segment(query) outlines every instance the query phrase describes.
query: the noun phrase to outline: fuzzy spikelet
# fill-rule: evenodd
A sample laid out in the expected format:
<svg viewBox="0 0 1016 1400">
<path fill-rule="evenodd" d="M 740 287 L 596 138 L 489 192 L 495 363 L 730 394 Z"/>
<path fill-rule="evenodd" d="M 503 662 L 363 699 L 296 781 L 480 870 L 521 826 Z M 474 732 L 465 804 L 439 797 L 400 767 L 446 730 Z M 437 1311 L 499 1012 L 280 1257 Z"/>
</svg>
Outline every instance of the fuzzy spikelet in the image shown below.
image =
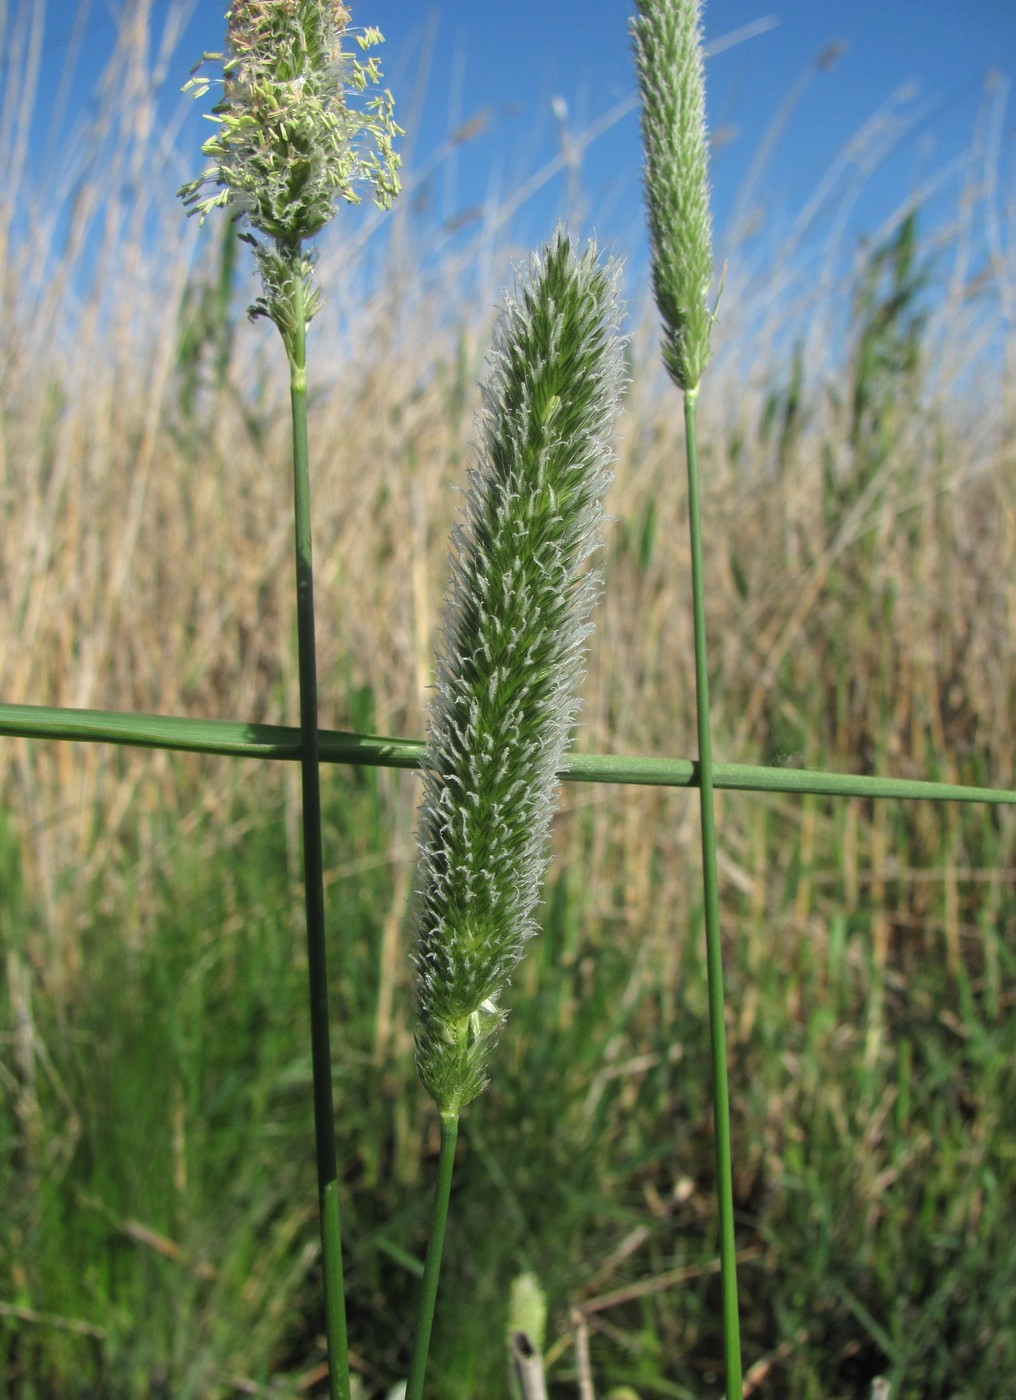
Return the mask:
<svg viewBox="0 0 1016 1400">
<path fill-rule="evenodd" d="M 600 541 L 603 495 L 611 479 L 611 435 L 624 379 L 613 266 L 600 267 L 592 250 L 577 262 L 566 239 L 560 234 L 506 305 L 497 325 L 484 395 L 479 461 L 470 474 L 464 518 L 453 534 L 453 571 L 438 662 L 420 818 L 421 854 L 415 905 L 416 931 L 417 1060 L 420 1077 L 444 1114 L 454 1114 L 484 1087 L 489 1057 L 505 1015 L 499 999 L 536 926 L 533 916 L 548 858 L 546 848 L 560 767 L 578 708 L 577 696 L 598 577 L 580 567 Z"/>
<path fill-rule="evenodd" d="M 637 13 L 630 26 L 641 100 L 641 125 L 644 156 L 644 187 L 651 247 L 654 294 L 666 331 L 663 354 L 669 374 L 684 392 L 696 390 L 709 358 L 712 313 L 706 302 L 712 276 L 711 232 L 701 39 L 700 0 L 635 0 Z"/>
</svg>

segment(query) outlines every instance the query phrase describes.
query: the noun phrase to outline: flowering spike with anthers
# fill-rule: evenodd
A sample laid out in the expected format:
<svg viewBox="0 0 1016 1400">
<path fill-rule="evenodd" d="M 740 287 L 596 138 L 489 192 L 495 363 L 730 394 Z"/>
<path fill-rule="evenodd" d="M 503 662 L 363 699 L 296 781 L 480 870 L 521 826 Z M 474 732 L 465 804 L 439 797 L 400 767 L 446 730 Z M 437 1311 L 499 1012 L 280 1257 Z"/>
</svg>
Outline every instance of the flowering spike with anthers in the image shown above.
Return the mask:
<svg viewBox="0 0 1016 1400">
<path fill-rule="evenodd" d="M 712 274 L 711 234 L 700 13 L 702 0 L 635 0 L 637 15 L 629 22 L 641 100 L 641 122 L 644 157 L 644 192 L 648 215 L 654 292 L 666 333 L 662 354 L 670 375 L 684 392 L 696 391 L 709 358 L 713 313 L 707 301 Z"/>
<path fill-rule="evenodd" d="M 399 189 L 399 159 L 392 142 L 401 131 L 394 121 L 391 93 L 378 87 L 382 76 L 376 56 L 358 57 L 383 41 L 378 29 L 349 30 L 350 9 L 339 0 L 235 0 L 227 12 L 226 54 L 204 56 L 222 63 L 222 98 L 210 114 L 218 128 L 201 149 L 212 163 L 179 193 L 191 212 L 203 216 L 218 205 L 232 210 L 250 229 L 266 293 L 251 310 L 275 320 L 290 310 L 294 268 L 303 280 L 302 309 L 305 324 L 317 307 L 308 287 L 313 264 L 301 249 L 331 218 L 338 200 L 359 203 L 358 184 L 369 184 L 379 207 L 388 208 Z M 185 86 L 201 97 L 214 80 L 199 74 Z M 351 98 L 376 90 L 356 107 Z"/>
<path fill-rule="evenodd" d="M 497 325 L 484 395 L 479 460 L 471 471 L 463 519 L 453 536 L 453 571 L 438 658 L 420 816 L 420 861 L 415 902 L 417 1061 L 422 1080 L 445 1117 L 453 1116 L 484 1087 L 489 1058 L 505 1016 L 501 996 L 536 927 L 534 914 L 548 857 L 546 847 L 560 767 L 578 708 L 577 694 L 598 578 L 582 566 L 600 541 L 603 495 L 611 479 L 612 431 L 624 380 L 614 265 L 600 266 L 592 249 L 578 260 L 560 233 L 509 297 Z"/>
</svg>

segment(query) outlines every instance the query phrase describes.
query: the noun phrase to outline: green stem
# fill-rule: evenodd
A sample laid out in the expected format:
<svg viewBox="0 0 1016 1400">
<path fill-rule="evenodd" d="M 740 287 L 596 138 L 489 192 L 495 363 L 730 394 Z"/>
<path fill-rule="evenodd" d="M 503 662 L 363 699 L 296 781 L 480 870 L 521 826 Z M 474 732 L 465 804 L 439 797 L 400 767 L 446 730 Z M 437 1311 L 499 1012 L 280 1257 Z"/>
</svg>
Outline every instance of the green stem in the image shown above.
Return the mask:
<svg viewBox="0 0 1016 1400">
<path fill-rule="evenodd" d="M 696 433 L 697 389 L 684 392 L 691 548 L 702 848 L 711 1051 L 712 1059 L 718 1207 L 719 1211 L 723 1333 L 727 1400 L 741 1400 L 742 1386 L 733 1208 L 729 1100 L 727 1076 L 722 951 L 720 933 L 714 797 L 714 781 L 710 723 L 701 527 L 701 512 Z"/>
<path fill-rule="evenodd" d="M 453 1172 L 459 1121 L 458 1111 L 441 1117 L 441 1145 L 437 1180 L 435 1184 L 431 1222 L 413 1350 L 405 1400 L 422 1400 L 427 1361 L 436 1301 Z"/>
<path fill-rule="evenodd" d="M 331 1400 L 349 1400 L 350 1388 L 339 1211 L 328 1004 L 328 984 L 323 879 L 316 654 L 314 610 L 307 413 L 304 284 L 298 265 L 293 274 L 293 307 L 295 330 L 285 338 L 290 361 L 293 443 L 296 574 L 304 860 L 314 1112 L 324 1286 L 325 1322 L 329 1361 Z"/>
</svg>

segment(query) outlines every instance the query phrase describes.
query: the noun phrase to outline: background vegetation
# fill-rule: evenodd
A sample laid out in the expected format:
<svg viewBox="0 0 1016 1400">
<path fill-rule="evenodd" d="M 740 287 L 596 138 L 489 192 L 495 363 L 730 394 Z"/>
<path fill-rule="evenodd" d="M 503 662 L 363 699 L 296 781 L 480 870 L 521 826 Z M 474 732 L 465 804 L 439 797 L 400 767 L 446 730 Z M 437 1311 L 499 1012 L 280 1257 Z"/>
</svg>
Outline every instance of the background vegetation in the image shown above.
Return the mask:
<svg viewBox="0 0 1016 1400">
<path fill-rule="evenodd" d="M 0 748 L 0 1392 L 18 1400 L 314 1394 L 321 1372 L 295 767 L 5 740 Z M 1016 820 L 1008 810 L 719 794 L 746 1393 L 774 1397 L 863 1397 L 885 1375 L 900 1398 L 1011 1395 L 1016 1373 L 1016 1084 Z M 700 405 L 716 756 L 1016 787 L 1016 489 L 1011 262 L 968 254 L 984 152 L 975 146 L 956 227 L 923 235 L 919 209 L 901 208 L 841 279 L 774 257 L 763 271 L 732 254 L 714 363 Z M 287 417 L 266 357 L 282 352 L 243 319 L 228 240 L 188 258 L 171 157 L 154 138 L 152 86 L 125 32 L 120 74 L 69 197 L 34 205 L 16 177 L 0 190 L 0 694 L 5 700 L 291 722 L 296 714 Z M 555 1396 L 575 1395 L 574 1331 L 588 1332 L 596 1384 L 679 1398 L 714 1394 L 719 1347 L 705 995 L 694 793 L 568 786 L 540 938 L 523 968 L 492 1089 L 468 1111 L 435 1350 L 436 1395 L 493 1399 L 507 1387 L 498 1336 L 513 1275 L 535 1269 L 551 1299 L 550 1376 Z M 341 230 L 322 256 L 331 305 L 314 329 L 315 542 L 323 725 L 420 736 L 451 521 L 467 463 L 491 297 L 462 291 L 504 282 L 519 247 L 485 227 L 462 255 L 414 254 L 406 202 L 383 250 Z M 404 1376 L 438 1125 L 412 1072 L 404 907 L 412 876 L 415 780 L 405 773 L 334 769 L 324 779 L 337 1094 L 353 1362 L 368 1397 Z M 679 415 L 660 381 L 655 328 L 632 285 L 632 371 L 579 747 L 681 756 L 694 752 L 691 624 Z"/>
</svg>

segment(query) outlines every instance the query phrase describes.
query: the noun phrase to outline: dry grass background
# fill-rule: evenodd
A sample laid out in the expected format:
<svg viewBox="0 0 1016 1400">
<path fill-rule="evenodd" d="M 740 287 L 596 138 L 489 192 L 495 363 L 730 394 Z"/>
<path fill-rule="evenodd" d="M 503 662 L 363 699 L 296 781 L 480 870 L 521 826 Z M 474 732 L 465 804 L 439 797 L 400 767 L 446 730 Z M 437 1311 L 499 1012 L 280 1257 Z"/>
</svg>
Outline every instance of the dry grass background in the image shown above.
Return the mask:
<svg viewBox="0 0 1016 1400">
<path fill-rule="evenodd" d="M 4 131 L 3 161 L 15 177 L 0 184 L 0 698 L 14 702 L 295 723 L 288 407 L 274 338 L 236 313 L 195 333 L 195 286 L 215 286 L 222 246 L 209 239 L 199 256 L 172 193 L 179 181 L 172 131 L 159 129 L 153 95 L 160 77 L 144 63 L 151 14 L 139 5 L 111 68 L 103 108 L 63 184 L 51 190 L 19 168 L 21 113 Z M 716 757 L 1016 786 L 1016 324 L 1016 264 L 998 240 L 974 266 L 974 229 L 992 206 L 990 149 L 975 142 L 955 224 L 933 234 L 938 280 L 913 375 L 882 372 L 867 420 L 853 417 L 860 329 L 849 305 L 872 252 L 858 250 L 852 282 L 793 263 L 785 248 L 763 269 L 731 255 L 713 365 L 699 401 Z M 520 254 L 495 228 L 481 230 L 467 252 L 436 264 L 414 253 L 409 209 L 399 212 L 371 293 L 357 279 L 371 244 L 361 225 L 323 250 L 320 272 L 331 301 L 311 337 L 311 438 L 322 724 L 354 728 L 368 695 L 377 732 L 421 737 L 449 531 L 470 451 L 493 295 Z M 801 947 L 826 950 L 838 916 L 863 906 L 885 994 L 901 993 L 913 963 L 933 957 L 990 976 L 990 938 L 1011 936 L 1016 830 L 1011 812 L 721 795 L 718 815 L 727 924 L 749 971 L 775 960 L 792 975 Z M 579 745 L 589 751 L 691 756 L 695 748 L 690 585 L 679 405 L 656 366 L 656 331 L 638 288 L 631 288 L 631 384 L 622 429 Z M 248 767 L 147 752 L 4 739 L 0 752 L 0 797 L 20 848 L 25 881 L 46 915 L 29 948 L 39 995 L 66 997 L 80 971 L 78 890 L 98 886 L 110 912 L 110 939 L 155 936 L 146 889 L 159 867 L 167 812 L 180 831 L 227 812 Z M 688 793 L 568 786 L 555 838 L 557 856 L 633 960 L 626 998 L 677 985 L 698 900 L 698 830 Z M 391 844 L 375 857 L 395 873 L 389 933 L 394 957 L 413 854 L 414 779 L 383 774 Z M 277 764 L 256 783 L 285 802 L 296 868 L 296 772 Z M 750 1033 L 759 994 L 735 976 L 735 1049 Z M 884 1001 L 876 996 L 861 1034 L 873 1060 L 882 1050 Z M 214 373 L 214 337 L 231 335 L 223 374 Z M 803 378 L 795 390 L 792 348 L 803 345 Z M 758 1161 L 750 1153 L 741 1166 L 744 1192 Z M 903 207 L 876 245 L 899 234 Z"/>
<path fill-rule="evenodd" d="M 3 506 L 0 691 L 6 701 L 282 721 L 294 718 L 287 413 L 270 336 L 240 320 L 223 379 L 182 410 L 182 382 L 198 365 L 208 381 L 212 345 L 184 346 L 198 281 L 215 288 L 217 247 L 194 262 L 193 235 L 171 197 L 176 180 L 171 135 L 157 129 L 142 6 L 111 70 L 107 98 L 64 203 L 6 186 L 1 394 Z M 861 469 L 865 445 L 851 439 L 849 289 L 827 274 L 787 324 L 793 289 L 778 254 L 775 274 L 729 265 L 715 363 L 702 394 L 709 602 L 718 754 L 725 759 L 800 763 L 960 779 L 978 756 L 985 782 L 1013 784 L 1012 722 L 1016 707 L 1016 512 L 1011 321 L 989 314 L 997 350 L 982 355 L 983 300 L 954 278 L 921 336 L 922 365 L 905 415 L 901 398 L 882 459 Z M 398 224 L 374 295 L 356 290 L 363 231 L 323 252 L 321 273 L 332 303 L 312 339 L 315 532 L 324 725 L 348 727 L 350 687 L 371 685 L 379 732 L 422 735 L 431 650 L 446 572 L 446 539 L 470 451 L 492 297 L 470 306 L 460 299 L 463 263 L 503 284 L 521 251 L 482 231 L 468 252 L 435 271 L 414 262 L 406 223 Z M 590 750 L 685 755 L 694 752 L 689 593 L 680 414 L 657 369 L 653 320 L 633 288 L 632 383 L 623 426 L 580 745 Z M 3 787 L 8 808 L 28 824 L 37 888 L 54 892 L 77 863 L 105 864 L 128 812 L 209 799 L 195 763 L 96 748 L 4 742 Z M 659 904 L 674 913 L 684 904 L 687 799 L 636 791 L 571 793 L 567 803 L 597 805 L 606 824 L 631 833 L 624 868 L 643 866 L 658 842 L 675 886 Z M 746 886 L 757 878 L 733 841 L 751 802 L 724 799 L 727 857 Z M 1013 298 L 1011 264 L 981 266 L 1003 312 Z M 803 343 L 808 372 L 788 418 L 790 348 Z M 889 858 L 868 830 L 857 860 L 870 868 Z M 831 512 L 829 481 L 860 484 Z M 959 242 L 944 250 L 958 268 L 965 254 Z M 52 936 L 66 923 L 53 907 Z"/>
</svg>

